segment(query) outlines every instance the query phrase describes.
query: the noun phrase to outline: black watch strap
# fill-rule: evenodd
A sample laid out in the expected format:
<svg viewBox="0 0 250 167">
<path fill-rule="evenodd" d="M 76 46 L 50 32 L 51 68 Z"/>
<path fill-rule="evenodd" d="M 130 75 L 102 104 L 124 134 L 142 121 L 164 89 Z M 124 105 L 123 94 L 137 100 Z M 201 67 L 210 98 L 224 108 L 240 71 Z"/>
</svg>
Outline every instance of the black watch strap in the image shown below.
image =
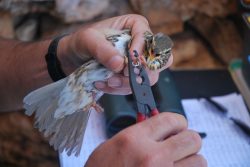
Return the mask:
<svg viewBox="0 0 250 167">
<path fill-rule="evenodd" d="M 60 40 L 61 39 L 68 34 L 64 34 L 64 35 L 56 37 L 57 38 L 53 39 L 49 46 L 48 51 L 45 57 L 47 64 L 47 66 L 48 72 L 52 80 L 55 82 L 66 77 L 66 75 L 63 71 L 61 67 L 61 64 L 57 56 L 57 50 L 58 44 Z"/>
</svg>

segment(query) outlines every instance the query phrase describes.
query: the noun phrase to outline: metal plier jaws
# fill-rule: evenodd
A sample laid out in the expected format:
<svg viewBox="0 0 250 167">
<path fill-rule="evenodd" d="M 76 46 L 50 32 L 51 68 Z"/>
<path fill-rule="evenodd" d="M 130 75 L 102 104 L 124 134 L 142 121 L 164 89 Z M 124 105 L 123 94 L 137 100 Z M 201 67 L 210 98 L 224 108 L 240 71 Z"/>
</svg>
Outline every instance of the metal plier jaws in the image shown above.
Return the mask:
<svg viewBox="0 0 250 167">
<path fill-rule="evenodd" d="M 137 122 L 140 122 L 152 116 L 159 114 L 159 112 L 156 106 L 155 100 L 152 92 L 149 79 L 147 73 L 145 69 L 141 64 L 138 53 L 139 52 L 135 51 L 134 52 L 135 61 L 134 59 L 133 61 L 131 56 L 128 51 L 127 57 L 128 57 L 129 80 L 133 95 L 136 102 L 137 112 Z"/>
</svg>

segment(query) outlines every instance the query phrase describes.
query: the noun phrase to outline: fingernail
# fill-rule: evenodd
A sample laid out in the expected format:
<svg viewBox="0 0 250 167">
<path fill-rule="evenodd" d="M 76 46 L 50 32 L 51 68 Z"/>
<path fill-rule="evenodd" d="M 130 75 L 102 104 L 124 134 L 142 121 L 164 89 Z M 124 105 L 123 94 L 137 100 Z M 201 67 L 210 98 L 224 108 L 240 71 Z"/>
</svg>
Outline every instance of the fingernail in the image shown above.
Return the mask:
<svg viewBox="0 0 250 167">
<path fill-rule="evenodd" d="M 123 67 L 124 58 L 121 56 L 117 55 L 115 56 L 114 56 L 109 60 L 107 66 L 108 64 L 108 69 L 109 67 L 112 71 L 117 72 L 121 71 Z"/>
<path fill-rule="evenodd" d="M 96 81 L 94 84 L 97 89 L 102 89 L 106 87 L 106 86 L 105 82 L 100 81 Z"/>
<path fill-rule="evenodd" d="M 121 78 L 117 77 L 111 77 L 113 78 L 109 78 L 108 81 L 108 86 L 113 87 L 121 87 L 122 86 L 122 82 Z"/>
</svg>

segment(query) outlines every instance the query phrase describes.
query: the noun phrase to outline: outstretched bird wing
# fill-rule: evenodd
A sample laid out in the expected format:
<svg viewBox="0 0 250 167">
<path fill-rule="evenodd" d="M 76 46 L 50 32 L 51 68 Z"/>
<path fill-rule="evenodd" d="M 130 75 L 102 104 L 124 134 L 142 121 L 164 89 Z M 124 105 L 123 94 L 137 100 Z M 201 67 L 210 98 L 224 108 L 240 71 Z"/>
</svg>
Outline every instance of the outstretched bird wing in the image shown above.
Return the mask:
<svg viewBox="0 0 250 167">
<path fill-rule="evenodd" d="M 104 92 L 99 91 L 93 87 L 93 82 L 99 80 L 105 80 L 111 76 L 112 72 L 108 70 L 94 60 L 91 60 L 83 65 L 73 73 L 66 78 L 54 83 L 48 85 L 32 92 L 24 98 L 24 106 L 27 115 L 31 115 L 35 112 L 35 126 L 48 138 L 51 145 L 53 145 L 56 150 L 63 151 L 65 148 L 69 155 L 74 152 L 78 155 L 80 151 L 84 133 L 89 115 L 90 110 L 97 110 L 100 108 L 96 102 L 103 93 Z"/>
</svg>

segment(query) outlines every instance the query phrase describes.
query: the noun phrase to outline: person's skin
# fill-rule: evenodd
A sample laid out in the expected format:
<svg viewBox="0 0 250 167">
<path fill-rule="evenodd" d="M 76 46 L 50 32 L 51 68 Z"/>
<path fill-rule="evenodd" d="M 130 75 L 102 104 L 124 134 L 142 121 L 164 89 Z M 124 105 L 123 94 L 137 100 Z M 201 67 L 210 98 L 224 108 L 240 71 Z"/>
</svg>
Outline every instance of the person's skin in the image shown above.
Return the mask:
<svg viewBox="0 0 250 167">
<path fill-rule="evenodd" d="M 163 113 L 126 129 L 107 141 L 97 148 L 91 156 L 86 166 L 107 166 L 111 167 L 128 166 L 132 167 L 145 166 L 197 166 L 201 167 L 206 166 L 204 158 L 196 154 L 200 147 L 201 141 L 197 133 L 186 129 L 187 123 L 183 116 L 172 113 Z M 105 20 L 85 27 L 76 32 L 62 38 L 58 46 L 58 57 L 61 63 L 64 72 L 68 75 L 85 62 L 93 57 L 107 68 L 116 72 L 115 76 L 105 81 L 100 81 L 95 83 L 95 87 L 107 93 L 116 94 L 126 94 L 130 93 L 126 68 L 124 66 L 124 60 L 119 53 L 105 38 L 104 29 L 121 29 L 130 28 L 132 31 L 132 42 L 130 52 L 137 50 L 141 55 L 144 45 L 143 33 L 150 30 L 148 22 L 144 17 L 137 15 L 125 15 Z M 47 70 L 45 55 L 51 41 L 50 39 L 36 42 L 22 42 L 10 40 L 0 39 L 0 93 L 1 97 L 0 104 L 0 111 L 7 111 L 22 108 L 22 100 L 25 95 L 31 91 L 52 82 Z M 153 72 L 149 72 L 149 79 L 153 85 L 158 79 L 160 70 Z M 168 67 L 173 61 L 172 55 L 170 60 L 164 69 Z"/>
<path fill-rule="evenodd" d="M 201 146 L 201 139 L 197 133 L 187 129 L 187 123 L 184 117 L 178 114 L 164 112 L 145 121 L 132 126 L 122 131 L 112 138 L 98 147 L 92 154 L 84 167 L 94 167 L 98 166 L 107 167 L 203 167 L 207 166 L 206 161 L 201 155 L 196 154 L 199 150 Z"/>
</svg>

